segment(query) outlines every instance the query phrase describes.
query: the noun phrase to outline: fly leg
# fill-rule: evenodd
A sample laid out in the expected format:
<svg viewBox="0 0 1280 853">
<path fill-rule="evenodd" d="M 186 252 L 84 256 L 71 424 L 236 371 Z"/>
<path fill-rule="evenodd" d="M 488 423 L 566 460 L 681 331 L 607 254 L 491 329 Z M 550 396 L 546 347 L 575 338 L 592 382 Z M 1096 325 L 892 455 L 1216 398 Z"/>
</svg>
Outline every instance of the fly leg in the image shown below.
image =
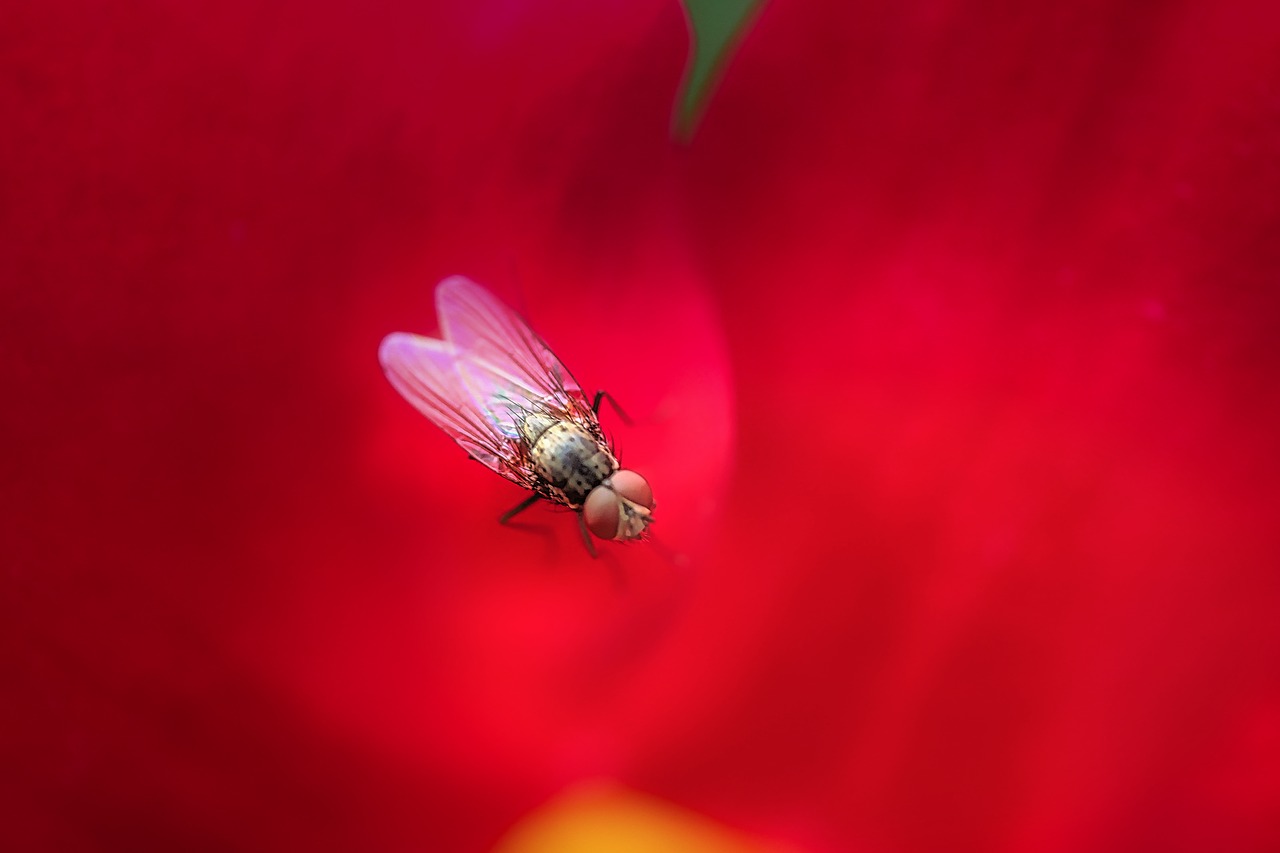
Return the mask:
<svg viewBox="0 0 1280 853">
<path fill-rule="evenodd" d="M 541 496 L 534 493 L 516 506 L 502 515 L 499 520 L 499 524 L 505 525 L 514 517 L 537 502 Z M 578 511 L 578 522 L 584 545 L 590 556 L 595 559 L 598 555 L 586 525 L 584 516 Z"/>
<path fill-rule="evenodd" d="M 623 410 L 616 401 L 614 397 L 606 391 L 598 390 L 594 397 L 592 405 L 592 413 L 598 415 L 600 406 L 602 399 L 607 399 L 616 413 L 627 426 L 631 426 L 633 423 L 631 419 Z"/>
<path fill-rule="evenodd" d="M 597 553 L 588 530 L 583 514 L 580 512 L 577 512 L 580 531 L 587 551 L 593 559 L 597 558 Z"/>
<path fill-rule="evenodd" d="M 499 520 L 499 524 L 505 525 L 514 517 L 530 507 L 540 499 L 540 495 L 535 493 L 501 516 Z"/>
</svg>

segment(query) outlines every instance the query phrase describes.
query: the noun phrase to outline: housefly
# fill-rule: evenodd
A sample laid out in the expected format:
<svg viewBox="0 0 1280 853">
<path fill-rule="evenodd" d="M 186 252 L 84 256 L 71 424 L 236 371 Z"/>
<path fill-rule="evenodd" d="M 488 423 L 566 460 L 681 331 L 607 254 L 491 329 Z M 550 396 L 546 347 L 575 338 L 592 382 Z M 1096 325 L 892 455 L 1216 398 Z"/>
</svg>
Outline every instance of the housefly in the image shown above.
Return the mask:
<svg viewBox="0 0 1280 853">
<path fill-rule="evenodd" d="M 641 475 L 621 467 L 613 447 L 600 426 L 598 415 L 601 400 L 611 397 L 601 390 L 590 401 L 574 377 L 523 319 L 481 286 L 459 275 L 440 282 L 435 295 L 441 338 L 398 332 L 386 336 L 380 345 L 379 358 L 388 380 L 405 399 L 465 449 L 470 457 L 533 494 L 500 518 L 502 524 L 541 499 L 576 512 L 586 549 L 596 555 L 589 532 L 599 538 L 625 541 L 643 538 L 655 505 L 651 488 Z"/>
</svg>

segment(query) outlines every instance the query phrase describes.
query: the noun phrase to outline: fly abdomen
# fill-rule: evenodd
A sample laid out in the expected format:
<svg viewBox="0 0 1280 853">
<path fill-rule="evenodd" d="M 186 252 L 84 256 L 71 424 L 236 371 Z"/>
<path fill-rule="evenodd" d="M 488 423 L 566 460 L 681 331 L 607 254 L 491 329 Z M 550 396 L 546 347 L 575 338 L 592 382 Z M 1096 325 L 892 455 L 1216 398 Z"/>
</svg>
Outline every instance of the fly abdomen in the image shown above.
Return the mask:
<svg viewBox="0 0 1280 853">
<path fill-rule="evenodd" d="M 532 445 L 530 455 L 537 473 L 564 496 L 570 507 L 577 508 L 581 506 L 589 493 L 617 470 L 617 463 L 612 454 L 585 429 L 572 421 L 558 421 L 544 429 Z"/>
</svg>

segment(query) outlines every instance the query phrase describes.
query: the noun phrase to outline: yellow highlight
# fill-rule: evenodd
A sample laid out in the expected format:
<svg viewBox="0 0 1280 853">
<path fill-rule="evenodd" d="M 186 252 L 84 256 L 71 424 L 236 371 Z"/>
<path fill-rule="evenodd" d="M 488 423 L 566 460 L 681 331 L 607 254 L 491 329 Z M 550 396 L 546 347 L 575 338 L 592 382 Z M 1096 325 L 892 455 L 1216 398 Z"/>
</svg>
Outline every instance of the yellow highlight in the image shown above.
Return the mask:
<svg viewBox="0 0 1280 853">
<path fill-rule="evenodd" d="M 568 790 L 523 818 L 494 848 L 494 853 L 798 853 L 793 849 L 766 843 L 730 829 L 698 814 L 665 801 L 608 783 L 593 783 Z"/>
</svg>

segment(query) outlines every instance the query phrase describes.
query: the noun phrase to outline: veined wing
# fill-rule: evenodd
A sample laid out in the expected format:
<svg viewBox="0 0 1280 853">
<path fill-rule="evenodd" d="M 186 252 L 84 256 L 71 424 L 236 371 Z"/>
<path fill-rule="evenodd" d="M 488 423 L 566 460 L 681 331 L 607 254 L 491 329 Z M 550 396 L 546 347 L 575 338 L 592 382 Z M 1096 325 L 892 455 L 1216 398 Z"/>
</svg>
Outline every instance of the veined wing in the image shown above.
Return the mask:
<svg viewBox="0 0 1280 853">
<path fill-rule="evenodd" d="M 379 349 L 379 358 L 389 381 L 406 400 L 451 437 L 474 458 L 497 473 L 527 488 L 532 488 L 532 476 L 521 463 L 520 451 L 476 398 L 464 374 L 477 371 L 468 355 L 449 342 L 398 331 L 385 337 Z"/>
<path fill-rule="evenodd" d="M 442 334 L 467 360 L 460 371 L 473 395 L 479 400 L 490 420 L 495 421 L 506 435 L 515 435 L 514 416 L 522 409 L 526 410 L 549 404 L 564 410 L 583 412 L 589 410 L 582 401 L 582 391 L 576 380 L 545 343 L 520 316 L 483 288 L 463 276 L 455 276 L 442 281 L 437 287 L 436 302 Z"/>
</svg>

